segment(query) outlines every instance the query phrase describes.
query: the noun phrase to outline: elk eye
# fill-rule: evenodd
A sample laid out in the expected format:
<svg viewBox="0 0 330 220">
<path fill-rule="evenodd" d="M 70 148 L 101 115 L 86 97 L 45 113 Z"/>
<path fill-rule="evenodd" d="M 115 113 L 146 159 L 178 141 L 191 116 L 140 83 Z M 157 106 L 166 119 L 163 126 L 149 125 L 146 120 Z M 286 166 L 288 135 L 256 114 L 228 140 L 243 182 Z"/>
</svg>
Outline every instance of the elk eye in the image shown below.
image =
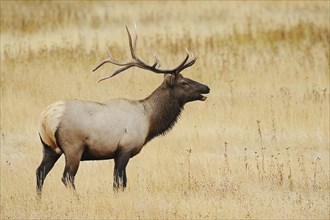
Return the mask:
<svg viewBox="0 0 330 220">
<path fill-rule="evenodd" d="M 189 85 L 188 82 L 184 81 L 182 81 L 181 84 L 183 86 L 188 86 Z"/>
</svg>

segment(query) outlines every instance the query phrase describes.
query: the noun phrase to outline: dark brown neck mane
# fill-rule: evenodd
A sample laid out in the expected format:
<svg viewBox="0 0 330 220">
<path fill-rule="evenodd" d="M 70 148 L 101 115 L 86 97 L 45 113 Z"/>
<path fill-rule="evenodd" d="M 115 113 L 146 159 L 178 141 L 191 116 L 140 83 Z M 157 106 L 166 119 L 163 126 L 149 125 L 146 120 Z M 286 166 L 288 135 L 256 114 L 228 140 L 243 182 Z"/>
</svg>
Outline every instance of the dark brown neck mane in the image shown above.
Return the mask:
<svg viewBox="0 0 330 220">
<path fill-rule="evenodd" d="M 183 109 L 183 105 L 177 97 L 173 95 L 170 88 L 164 83 L 156 89 L 150 96 L 143 100 L 141 102 L 150 118 L 150 125 L 149 132 L 146 139 L 146 143 L 155 137 L 159 135 L 165 135 L 167 131 L 169 131 L 174 125 L 179 117 L 181 112 Z"/>
</svg>

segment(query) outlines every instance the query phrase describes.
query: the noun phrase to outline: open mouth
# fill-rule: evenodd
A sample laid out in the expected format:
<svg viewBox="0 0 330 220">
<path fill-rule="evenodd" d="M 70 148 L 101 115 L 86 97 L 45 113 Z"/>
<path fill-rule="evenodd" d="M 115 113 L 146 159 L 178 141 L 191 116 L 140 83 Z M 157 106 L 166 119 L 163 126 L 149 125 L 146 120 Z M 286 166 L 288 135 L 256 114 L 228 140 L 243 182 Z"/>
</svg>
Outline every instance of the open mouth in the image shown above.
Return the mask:
<svg viewBox="0 0 330 220">
<path fill-rule="evenodd" d="M 204 101 L 208 98 L 202 94 L 208 94 L 209 93 L 209 89 L 208 91 L 200 93 L 199 97 L 200 95 L 199 99 L 202 101 Z"/>
<path fill-rule="evenodd" d="M 201 100 L 204 101 L 208 98 L 207 97 L 202 95 Z"/>
<path fill-rule="evenodd" d="M 200 99 L 201 101 L 205 101 L 207 98 L 207 97 L 202 95 L 201 93 L 200 95 Z"/>
<path fill-rule="evenodd" d="M 199 96 L 199 100 L 204 101 L 208 98 L 205 96 L 204 95 L 204 94 L 208 94 L 210 92 L 210 88 L 206 86 L 200 93 Z"/>
</svg>

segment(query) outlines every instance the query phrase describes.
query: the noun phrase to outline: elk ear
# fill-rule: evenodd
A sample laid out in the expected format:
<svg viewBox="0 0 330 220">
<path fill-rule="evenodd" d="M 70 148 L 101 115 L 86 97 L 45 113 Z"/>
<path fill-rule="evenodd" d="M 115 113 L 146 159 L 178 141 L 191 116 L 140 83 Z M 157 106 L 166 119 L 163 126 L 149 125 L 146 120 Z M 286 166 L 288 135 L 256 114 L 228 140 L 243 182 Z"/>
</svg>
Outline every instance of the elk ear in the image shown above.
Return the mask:
<svg viewBox="0 0 330 220">
<path fill-rule="evenodd" d="M 164 74 L 164 80 L 166 81 L 167 85 L 171 86 L 170 87 L 174 86 L 175 80 L 175 75 L 173 74 Z"/>
</svg>

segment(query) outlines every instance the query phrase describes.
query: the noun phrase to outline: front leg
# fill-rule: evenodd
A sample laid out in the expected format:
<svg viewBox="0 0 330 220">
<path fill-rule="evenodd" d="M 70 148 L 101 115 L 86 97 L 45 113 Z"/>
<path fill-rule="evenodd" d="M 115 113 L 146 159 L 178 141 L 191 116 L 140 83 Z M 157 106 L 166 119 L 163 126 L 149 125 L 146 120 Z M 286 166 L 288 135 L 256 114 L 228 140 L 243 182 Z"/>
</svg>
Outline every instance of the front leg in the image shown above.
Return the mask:
<svg viewBox="0 0 330 220">
<path fill-rule="evenodd" d="M 114 160 L 115 160 L 115 164 L 113 176 L 114 176 L 113 189 L 117 191 L 118 190 L 121 188 L 123 192 L 126 187 L 127 183 L 126 171 L 126 167 L 130 158 L 130 153 L 123 150 L 119 150 L 116 154 Z"/>
</svg>

